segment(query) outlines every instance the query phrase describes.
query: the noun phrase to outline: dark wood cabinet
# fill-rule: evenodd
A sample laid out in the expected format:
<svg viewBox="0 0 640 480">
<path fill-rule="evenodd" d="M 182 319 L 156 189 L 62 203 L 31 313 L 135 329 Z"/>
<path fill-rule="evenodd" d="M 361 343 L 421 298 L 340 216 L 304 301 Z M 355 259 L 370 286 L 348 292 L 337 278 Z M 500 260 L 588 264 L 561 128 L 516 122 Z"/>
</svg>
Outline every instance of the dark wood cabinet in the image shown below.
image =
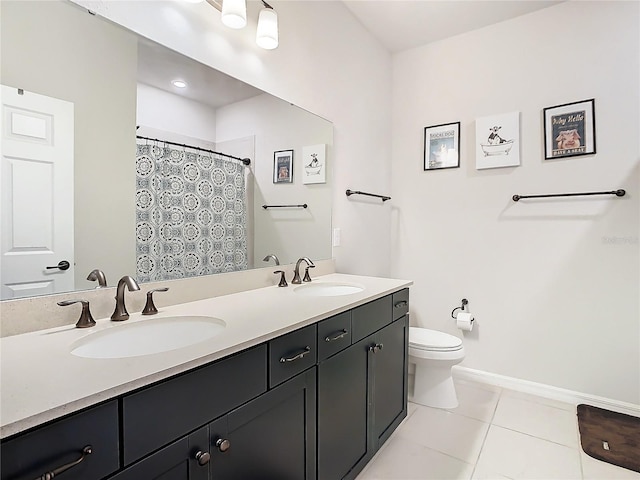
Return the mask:
<svg viewBox="0 0 640 480">
<path fill-rule="evenodd" d="M 408 289 L 404 289 L 207 365 L 200 367 L 2 441 L 1 480 L 31 480 L 80 458 L 85 446 L 92 445 L 92 452 L 63 474 L 69 480 L 353 480 L 407 414 L 408 313 Z"/>
<path fill-rule="evenodd" d="M 316 478 L 315 465 L 316 443 L 316 367 L 308 370 L 210 424 L 211 472 L 211 480 L 312 480 Z"/>
<path fill-rule="evenodd" d="M 408 361 L 408 318 L 406 315 L 369 337 L 372 346 L 379 346 L 370 352 L 369 358 L 369 381 L 371 385 L 372 424 L 371 425 L 373 446 L 376 451 L 384 443 L 406 415 L 407 411 Z"/>
<path fill-rule="evenodd" d="M 123 462 L 125 466 L 216 418 L 267 390 L 266 367 L 267 350 L 265 345 L 260 345 L 224 359 L 126 395 L 121 399 L 122 413 Z"/>
<path fill-rule="evenodd" d="M 56 421 L 2 443 L 0 451 L 2 480 L 31 480 L 39 478 L 49 472 L 54 472 L 64 466 L 71 467 L 59 475 L 66 480 L 79 480 L 100 479 L 117 470 L 119 466 L 118 402 L 114 400 Z M 83 455 L 84 447 L 91 447 L 91 454 Z M 84 459 L 74 465 L 80 458 Z"/>
<path fill-rule="evenodd" d="M 208 427 L 203 427 L 148 456 L 139 462 L 127 468 L 109 480 L 208 480 L 210 459 L 208 448 Z"/>
<path fill-rule="evenodd" d="M 408 289 L 398 298 L 389 296 L 353 310 L 352 320 L 358 322 L 354 329 L 354 337 L 363 338 L 337 354 L 318 364 L 318 480 L 354 479 L 405 417 L 407 413 L 408 323 Z M 396 304 L 403 302 L 399 307 L 392 306 L 392 300 Z M 406 309 L 404 313 L 398 315 L 398 309 Z"/>
<path fill-rule="evenodd" d="M 368 453 L 367 429 L 367 392 L 368 388 L 367 371 L 368 343 L 361 341 L 319 364 L 318 369 L 318 480 L 343 479 Z"/>
</svg>

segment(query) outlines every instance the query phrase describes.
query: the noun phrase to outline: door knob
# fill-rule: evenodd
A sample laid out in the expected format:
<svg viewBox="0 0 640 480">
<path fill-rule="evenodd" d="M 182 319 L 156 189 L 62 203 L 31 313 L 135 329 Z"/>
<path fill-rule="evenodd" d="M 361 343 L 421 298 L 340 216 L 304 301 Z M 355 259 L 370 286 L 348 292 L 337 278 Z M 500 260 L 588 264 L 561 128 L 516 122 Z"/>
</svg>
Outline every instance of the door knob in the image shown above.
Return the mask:
<svg viewBox="0 0 640 480">
<path fill-rule="evenodd" d="M 68 261 L 64 260 L 61 260 L 57 265 L 53 266 L 47 266 L 46 269 L 58 269 L 63 271 L 68 269 L 70 268 L 70 264 Z"/>
</svg>

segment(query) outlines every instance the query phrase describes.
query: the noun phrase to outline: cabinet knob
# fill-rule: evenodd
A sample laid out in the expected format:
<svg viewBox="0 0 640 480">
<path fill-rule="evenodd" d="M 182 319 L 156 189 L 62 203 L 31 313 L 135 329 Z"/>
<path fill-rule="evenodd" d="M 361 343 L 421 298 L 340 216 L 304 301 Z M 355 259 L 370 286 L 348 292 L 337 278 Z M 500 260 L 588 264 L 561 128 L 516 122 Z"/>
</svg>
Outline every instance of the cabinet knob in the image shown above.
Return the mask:
<svg viewBox="0 0 640 480">
<path fill-rule="evenodd" d="M 217 440 L 215 444 L 219 451 L 223 453 L 229 450 L 229 449 L 231 445 L 229 440 L 221 438 Z"/>
<path fill-rule="evenodd" d="M 200 466 L 203 466 L 208 464 L 210 460 L 210 454 L 207 452 L 199 451 L 195 454 L 195 458 Z"/>
<path fill-rule="evenodd" d="M 383 350 L 383 346 L 384 347 L 382 343 L 377 343 L 379 344 L 375 344 L 369 347 L 369 352 L 376 354 L 377 352 Z"/>
</svg>

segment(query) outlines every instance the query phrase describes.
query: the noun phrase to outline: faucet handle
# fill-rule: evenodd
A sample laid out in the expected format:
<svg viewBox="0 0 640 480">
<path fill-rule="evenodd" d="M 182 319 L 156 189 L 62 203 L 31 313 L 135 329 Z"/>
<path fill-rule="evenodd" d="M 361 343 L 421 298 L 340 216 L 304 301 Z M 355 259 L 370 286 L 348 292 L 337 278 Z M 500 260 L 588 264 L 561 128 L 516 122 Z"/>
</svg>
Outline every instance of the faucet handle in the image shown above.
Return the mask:
<svg viewBox="0 0 640 480">
<path fill-rule="evenodd" d="M 82 310 L 79 319 L 76 324 L 76 328 L 85 328 L 92 327 L 96 325 L 96 323 L 91 314 L 89 307 L 89 301 L 84 300 L 80 299 L 71 300 L 61 301 L 57 303 L 60 306 L 66 306 L 78 303 L 82 303 Z"/>
<path fill-rule="evenodd" d="M 146 295 L 146 303 L 141 315 L 153 315 L 159 313 L 153 301 L 153 292 L 165 292 L 169 290 L 168 286 L 162 288 L 160 288 L 149 290 Z"/>
<path fill-rule="evenodd" d="M 311 282 L 312 280 L 309 274 L 309 269 L 311 268 L 315 268 L 315 265 L 308 265 L 305 269 L 305 273 L 304 277 L 302 281 L 305 282 Z"/>
<path fill-rule="evenodd" d="M 275 274 L 281 274 L 280 280 L 278 286 L 281 287 L 287 287 L 288 285 L 285 276 L 285 272 L 282 270 L 278 270 L 273 272 Z"/>
</svg>

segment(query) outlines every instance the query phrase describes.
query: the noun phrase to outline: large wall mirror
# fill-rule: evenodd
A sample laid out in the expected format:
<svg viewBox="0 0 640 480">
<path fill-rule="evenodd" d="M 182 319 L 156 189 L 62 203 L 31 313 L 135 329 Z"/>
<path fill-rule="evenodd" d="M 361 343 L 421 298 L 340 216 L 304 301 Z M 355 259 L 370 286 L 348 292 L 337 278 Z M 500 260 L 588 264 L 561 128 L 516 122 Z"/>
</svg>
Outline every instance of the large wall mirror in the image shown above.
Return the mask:
<svg viewBox="0 0 640 480">
<path fill-rule="evenodd" d="M 263 259 L 272 253 L 288 264 L 305 255 L 316 260 L 331 258 L 331 157 L 334 127 L 328 121 L 139 36 L 66 1 L 7 1 L 0 2 L 2 113 L 2 166 L 0 177 L 2 216 L 1 251 L 2 300 L 94 288 L 99 284 L 87 278 L 94 269 L 103 271 L 110 287 L 123 275 L 133 275 L 143 282 L 205 275 L 267 266 Z M 251 159 L 249 166 L 231 157 Z M 177 79 L 187 84 L 181 88 L 171 83 Z"/>
</svg>

